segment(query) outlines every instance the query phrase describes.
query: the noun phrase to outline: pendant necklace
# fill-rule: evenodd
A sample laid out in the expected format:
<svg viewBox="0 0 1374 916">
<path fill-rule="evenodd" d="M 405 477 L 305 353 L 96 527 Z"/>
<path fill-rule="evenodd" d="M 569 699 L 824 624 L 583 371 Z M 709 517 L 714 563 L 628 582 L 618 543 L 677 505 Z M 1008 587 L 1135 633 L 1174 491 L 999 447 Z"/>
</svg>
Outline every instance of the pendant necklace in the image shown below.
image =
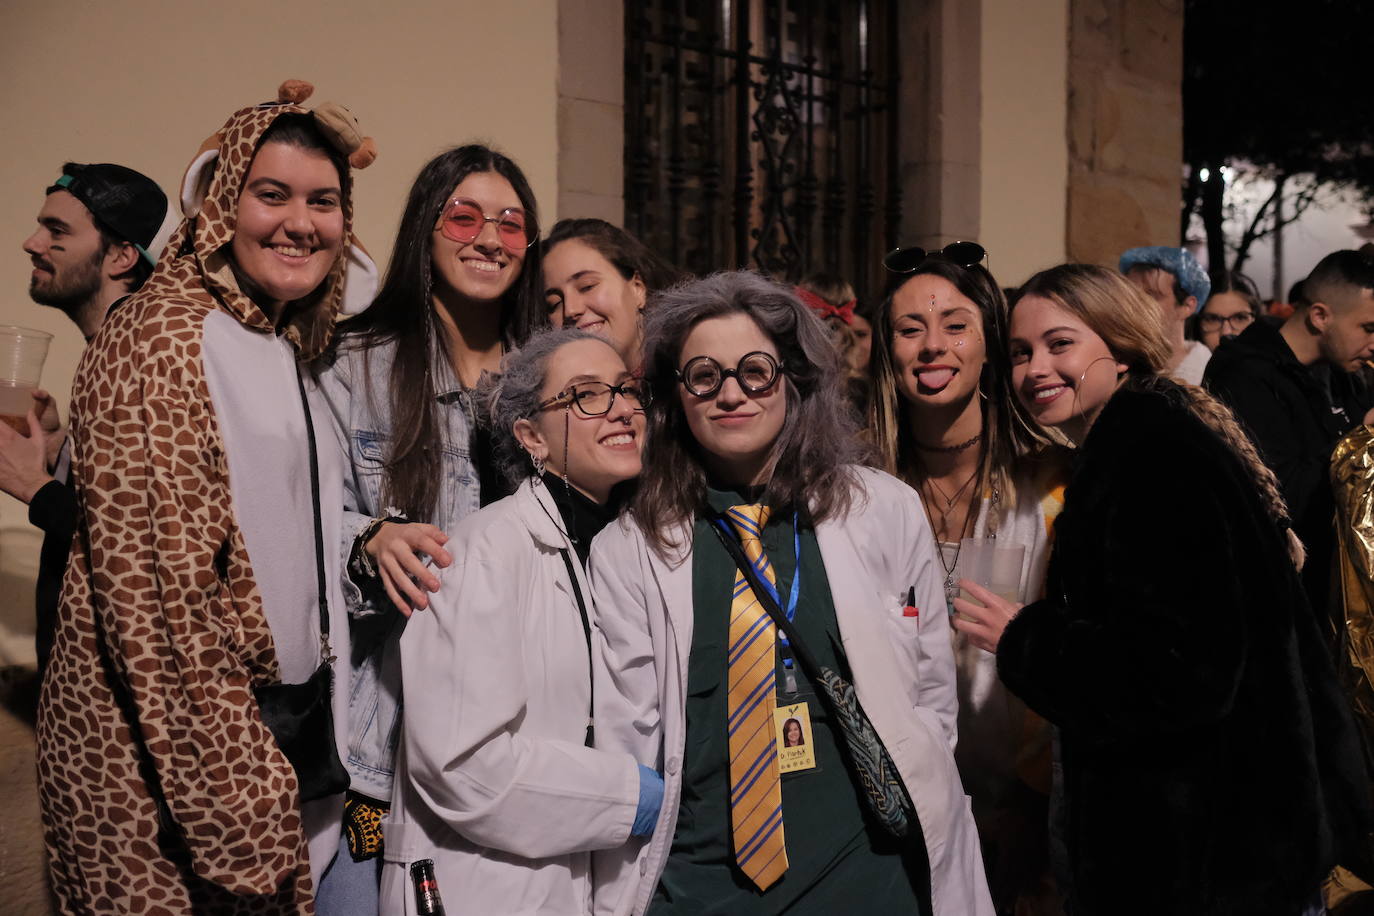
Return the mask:
<svg viewBox="0 0 1374 916">
<path fill-rule="evenodd" d="M 936 493 L 945 504 L 942 510 L 937 503 L 934 507 L 940 516 L 939 530 L 936 535 L 937 541 L 937 555 L 945 574 L 943 585 L 947 603 L 952 609 L 952 599 L 958 595 L 959 590 L 955 582 L 955 576 L 962 547 L 962 540 L 973 514 L 973 505 L 969 507 L 959 531 L 952 562 L 946 564 L 943 546 L 948 536 L 948 515 L 960 497 L 979 476 L 980 469 L 976 469 L 965 482 L 956 489 L 952 496 L 946 494 L 932 478 L 927 478 L 925 482 L 933 490 L 934 494 L 922 494 L 929 504 L 938 502 L 933 498 Z"/>
</svg>

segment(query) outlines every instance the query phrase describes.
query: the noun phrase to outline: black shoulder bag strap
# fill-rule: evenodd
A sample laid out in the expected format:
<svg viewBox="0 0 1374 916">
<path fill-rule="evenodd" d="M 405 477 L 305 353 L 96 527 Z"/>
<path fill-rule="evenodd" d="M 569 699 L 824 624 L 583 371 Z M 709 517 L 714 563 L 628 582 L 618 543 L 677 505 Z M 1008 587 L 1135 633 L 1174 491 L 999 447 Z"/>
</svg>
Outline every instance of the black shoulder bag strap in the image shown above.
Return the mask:
<svg viewBox="0 0 1374 916">
<path fill-rule="evenodd" d="M 334 660 L 329 638 L 330 634 L 329 612 L 327 602 L 327 582 L 323 548 L 323 543 L 317 446 L 311 411 L 301 371 L 298 367 L 296 375 L 306 427 L 311 479 L 311 487 L 317 580 L 317 605 L 320 623 L 321 661 L 332 664 Z"/>
<path fill-rule="evenodd" d="M 589 617 L 576 573 L 569 552 L 566 548 L 558 548 L 565 565 L 574 594 L 580 615 L 588 652 L 589 694 L 594 695 L 594 668 L 592 660 L 592 643 Z M 593 707 L 589 699 L 585 744 L 588 748 L 594 744 L 594 730 Z"/>
</svg>

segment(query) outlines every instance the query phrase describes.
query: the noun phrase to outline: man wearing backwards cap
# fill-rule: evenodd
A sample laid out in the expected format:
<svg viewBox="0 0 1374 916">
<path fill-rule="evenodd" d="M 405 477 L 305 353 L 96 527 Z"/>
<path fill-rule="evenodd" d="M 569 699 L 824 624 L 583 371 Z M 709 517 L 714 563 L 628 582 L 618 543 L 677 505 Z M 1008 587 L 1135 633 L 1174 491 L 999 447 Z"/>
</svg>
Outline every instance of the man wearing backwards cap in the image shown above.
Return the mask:
<svg viewBox="0 0 1374 916">
<path fill-rule="evenodd" d="M 38 228 L 22 245 L 33 264 L 29 293 L 35 302 L 61 309 L 90 341 L 114 304 L 141 287 L 152 272 L 157 257 L 149 250 L 167 212 L 167 197 L 155 182 L 138 172 L 120 165 L 65 163 L 60 177 L 47 189 L 44 203 L 37 217 Z M 56 403 L 46 391 L 36 391 L 28 438 L 0 425 L 0 489 L 28 504 L 30 522 L 44 532 L 36 590 L 38 660 L 41 671 L 51 648 L 53 623 L 77 514 L 75 496 L 68 480 L 64 433 L 59 427 Z"/>
<path fill-rule="evenodd" d="M 1196 259 L 1182 247 L 1144 246 L 1127 250 L 1120 258 L 1119 270 L 1158 304 L 1164 319 L 1164 327 L 1174 351 L 1168 372 L 1178 380 L 1194 385 L 1200 385 L 1211 353 L 1200 341 L 1190 341 L 1185 338 L 1186 321 L 1206 302 L 1211 285 L 1208 276 Z"/>
</svg>

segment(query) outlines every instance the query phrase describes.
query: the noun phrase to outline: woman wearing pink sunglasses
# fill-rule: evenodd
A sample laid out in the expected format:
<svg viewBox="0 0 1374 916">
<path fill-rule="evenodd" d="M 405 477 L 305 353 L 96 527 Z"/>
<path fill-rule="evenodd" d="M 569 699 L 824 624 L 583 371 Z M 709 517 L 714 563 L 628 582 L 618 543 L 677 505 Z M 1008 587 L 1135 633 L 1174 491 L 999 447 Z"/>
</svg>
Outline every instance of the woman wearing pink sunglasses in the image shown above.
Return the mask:
<svg viewBox="0 0 1374 916">
<path fill-rule="evenodd" d="M 348 450 L 352 473 L 345 473 L 345 515 L 341 548 L 347 565 L 344 587 L 353 624 L 352 744 L 347 761 L 353 785 L 346 811 L 348 843 L 321 884 L 321 913 L 376 913 L 381 818 L 389 804 L 401 713 L 398 641 L 404 620 L 414 608 L 425 608 L 439 585 L 437 572 L 452 561 L 443 544 L 459 520 L 506 493 L 493 469 L 487 434 L 477 426 L 473 391 L 484 372 L 497 372 L 503 353 L 518 346 L 547 319 L 541 296 L 536 201 L 524 175 L 512 159 L 475 143 L 451 149 L 423 166 L 410 192 L 384 284 L 370 308 L 346 324 L 323 385 L 333 408 L 341 444 Z"/>
</svg>

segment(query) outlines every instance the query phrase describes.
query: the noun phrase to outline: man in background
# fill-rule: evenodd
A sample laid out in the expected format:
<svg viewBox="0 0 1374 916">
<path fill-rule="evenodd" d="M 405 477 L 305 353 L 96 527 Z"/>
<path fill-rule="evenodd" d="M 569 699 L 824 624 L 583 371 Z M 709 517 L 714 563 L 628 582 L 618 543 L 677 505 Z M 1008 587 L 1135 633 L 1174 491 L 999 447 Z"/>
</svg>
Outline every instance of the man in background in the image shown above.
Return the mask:
<svg viewBox="0 0 1374 916">
<path fill-rule="evenodd" d="M 1157 304 L 1163 317 L 1165 331 L 1174 351 L 1167 372 L 1178 380 L 1200 386 L 1211 352 L 1202 342 L 1186 340 L 1185 330 L 1187 322 L 1207 300 L 1211 284 L 1206 272 L 1192 255 L 1182 247 L 1146 246 L 1128 249 L 1119 260 L 1119 270 Z"/>
<path fill-rule="evenodd" d="M 22 246 L 32 263 L 29 293 L 34 302 L 61 310 L 81 331 L 88 343 L 118 302 L 141 287 L 151 274 L 157 257 L 149 250 L 167 212 L 167 197 L 155 182 L 138 172 L 120 165 L 65 163 L 60 177 L 48 189 L 37 219 L 38 227 Z M 29 521 L 44 532 L 36 589 L 38 670 L 43 671 L 51 648 L 57 604 L 77 516 L 75 495 L 68 478 L 65 438 L 53 397 L 38 389 L 28 420 L 30 433 L 25 437 L 0 423 L 0 490 L 29 505 Z"/>
<path fill-rule="evenodd" d="M 1371 411 L 1370 395 L 1357 374 L 1374 355 L 1374 257 L 1352 249 L 1326 255 L 1302 283 L 1293 314 L 1277 327 L 1259 320 L 1235 338 L 1221 343 L 1207 367 L 1206 386 L 1235 412 L 1279 482 L 1297 533 L 1309 552 L 1302 576 L 1315 611 L 1320 615 L 1331 612 L 1330 595 L 1334 541 L 1334 505 L 1329 475 L 1333 447 Z"/>
</svg>

